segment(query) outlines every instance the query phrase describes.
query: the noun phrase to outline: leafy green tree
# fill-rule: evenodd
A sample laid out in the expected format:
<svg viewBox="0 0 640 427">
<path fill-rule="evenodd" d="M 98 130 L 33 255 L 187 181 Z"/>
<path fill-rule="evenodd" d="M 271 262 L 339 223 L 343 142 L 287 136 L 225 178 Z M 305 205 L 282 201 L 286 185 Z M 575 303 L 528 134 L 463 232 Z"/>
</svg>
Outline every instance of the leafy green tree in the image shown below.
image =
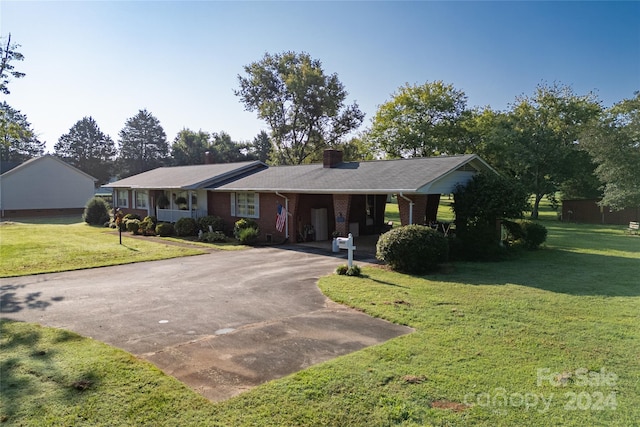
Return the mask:
<svg viewBox="0 0 640 427">
<path fill-rule="evenodd" d="M 16 78 L 21 78 L 25 76 L 25 73 L 15 71 L 15 68 L 11 62 L 24 60 L 24 56 L 16 50 L 20 47 L 20 45 L 11 43 L 11 34 L 9 34 L 7 38 L 7 42 L 0 44 L 0 93 L 9 94 L 8 84 L 11 77 Z"/>
<path fill-rule="evenodd" d="M 598 117 L 601 111 L 599 103 L 592 94 L 577 96 L 570 87 L 555 84 L 551 86 L 539 85 L 531 97 L 518 97 L 509 112 L 495 118 L 495 126 L 493 130 L 485 134 L 486 139 L 483 149 L 488 153 L 487 158 L 499 170 L 517 179 L 534 197 L 534 201 L 531 216 L 535 220 L 538 216 L 539 204 L 544 195 L 553 195 L 559 190 L 562 184 L 580 174 L 590 174 L 589 165 L 574 160 L 579 149 L 578 138 L 583 128 Z"/>
<path fill-rule="evenodd" d="M 626 99 L 616 104 L 605 112 L 601 120 L 593 124 L 585 130 L 580 141 L 580 145 L 589 152 L 597 164 L 596 174 L 605 183 L 604 190 L 604 196 L 601 203 L 617 209 L 640 206 L 640 92 L 635 92 L 634 97 L 630 99 Z"/>
<path fill-rule="evenodd" d="M 250 144 L 234 142 L 228 133 L 223 131 L 221 132 L 212 134 L 210 149 L 214 163 L 229 163 L 250 160 L 255 158 L 251 152 L 250 154 Z"/>
<path fill-rule="evenodd" d="M 124 127 L 119 134 L 119 153 L 117 165 L 119 170 L 119 175 L 123 177 L 132 175 L 156 168 L 164 164 L 168 160 L 169 154 L 169 145 L 164 131 L 158 119 L 145 109 L 140 111 L 135 115 L 127 120 Z"/>
<path fill-rule="evenodd" d="M 31 124 L 27 120 L 26 116 L 14 109 L 5 102 L 0 103 L 0 157 L 3 161 L 22 162 L 31 158 L 41 156 L 44 152 L 45 143 L 38 140 L 31 128 Z"/>
<path fill-rule="evenodd" d="M 335 73 L 328 75 L 323 71 L 321 61 L 312 59 L 308 53 L 285 52 L 273 55 L 267 53 L 263 58 L 244 67 L 247 76 L 238 76 L 241 89 L 234 91 L 248 111 L 255 111 L 260 119 L 265 120 L 271 129 L 271 137 L 276 149 L 272 160 L 278 164 L 301 164 L 309 161 L 326 147 L 340 144 L 342 139 L 362 123 L 364 116 L 356 103 L 345 106 L 347 92 Z"/>
<path fill-rule="evenodd" d="M 209 141 L 210 137 L 209 133 L 202 131 L 195 132 L 185 128 L 178 133 L 171 147 L 171 153 L 174 165 L 178 166 L 183 165 L 189 165 L 204 164 L 205 153 L 210 150 L 210 145 Z"/>
<path fill-rule="evenodd" d="M 55 154 L 62 159 L 86 173 L 97 178 L 100 184 L 104 184 L 108 182 L 111 175 L 114 160 L 116 152 L 115 145 L 111 137 L 102 132 L 95 121 L 92 117 L 84 117 L 71 127 L 69 133 L 62 135 L 54 146 Z"/>
<path fill-rule="evenodd" d="M 454 248 L 455 256 L 470 260 L 485 260 L 498 258 L 499 250 L 500 233 L 498 225 L 500 220 L 511 218 L 521 218 L 529 206 L 528 200 L 529 195 L 526 189 L 513 179 L 490 173 L 476 174 L 466 185 L 458 185 L 454 192 L 454 202 L 452 206 L 456 219 L 456 240 Z"/>
<path fill-rule="evenodd" d="M 254 157 L 261 161 L 265 163 L 269 162 L 273 152 L 273 144 L 267 132 L 261 131 L 253 140 L 249 147 L 249 151 L 253 154 Z"/>
<path fill-rule="evenodd" d="M 380 106 L 373 120 L 370 137 L 377 147 L 392 158 L 407 157 L 424 157 L 445 154 L 456 154 L 465 151 L 461 144 L 463 139 L 464 129 L 460 124 L 466 109 L 466 94 L 441 80 L 420 85 L 405 85 L 392 95 L 392 99 Z"/>
</svg>

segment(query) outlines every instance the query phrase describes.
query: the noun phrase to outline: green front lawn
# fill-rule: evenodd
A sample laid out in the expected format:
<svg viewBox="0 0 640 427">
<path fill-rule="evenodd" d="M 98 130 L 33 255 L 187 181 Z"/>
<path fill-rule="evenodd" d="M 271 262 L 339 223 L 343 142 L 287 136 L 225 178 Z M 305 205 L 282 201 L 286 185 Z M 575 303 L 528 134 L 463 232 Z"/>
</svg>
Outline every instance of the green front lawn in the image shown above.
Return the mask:
<svg viewBox="0 0 640 427">
<path fill-rule="evenodd" d="M 132 238 L 129 233 L 122 233 L 122 245 L 120 245 L 118 233 L 108 228 L 92 227 L 84 223 L 64 224 L 36 224 L 0 222 L 0 277 L 8 277 L 42 273 L 64 271 L 163 259 L 205 253 L 198 249 L 166 244 L 159 244 L 150 240 Z"/>
<path fill-rule="evenodd" d="M 414 333 L 328 362 L 266 384 L 220 404 L 210 404 L 158 370 L 119 351 L 65 332 L 12 322 L 3 323 L 0 332 L 0 420 L 9 425 L 219 425 L 292 426 L 296 425 L 375 426 L 399 425 L 506 426 L 634 426 L 640 418 L 640 279 L 640 238 L 623 234 L 624 227 L 590 226 L 543 221 L 549 230 L 549 242 L 540 251 L 524 252 L 520 258 L 497 263 L 456 263 L 444 273 L 422 277 L 408 276 L 373 267 L 364 268 L 362 278 L 331 275 L 321 279 L 319 286 L 329 297 L 377 317 L 416 328 Z"/>
</svg>

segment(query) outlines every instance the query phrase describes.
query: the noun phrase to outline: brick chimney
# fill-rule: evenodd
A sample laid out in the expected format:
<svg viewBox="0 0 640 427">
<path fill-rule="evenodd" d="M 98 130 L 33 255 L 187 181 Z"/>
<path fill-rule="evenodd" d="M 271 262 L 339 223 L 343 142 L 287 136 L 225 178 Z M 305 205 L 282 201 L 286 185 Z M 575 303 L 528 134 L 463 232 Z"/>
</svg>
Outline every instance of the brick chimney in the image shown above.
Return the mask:
<svg viewBox="0 0 640 427">
<path fill-rule="evenodd" d="M 207 151 L 204 154 L 204 164 L 213 164 L 213 156 L 211 152 Z"/>
<path fill-rule="evenodd" d="M 323 153 L 323 168 L 333 168 L 339 165 L 343 162 L 343 153 L 341 150 L 329 149 L 325 149 Z"/>
</svg>

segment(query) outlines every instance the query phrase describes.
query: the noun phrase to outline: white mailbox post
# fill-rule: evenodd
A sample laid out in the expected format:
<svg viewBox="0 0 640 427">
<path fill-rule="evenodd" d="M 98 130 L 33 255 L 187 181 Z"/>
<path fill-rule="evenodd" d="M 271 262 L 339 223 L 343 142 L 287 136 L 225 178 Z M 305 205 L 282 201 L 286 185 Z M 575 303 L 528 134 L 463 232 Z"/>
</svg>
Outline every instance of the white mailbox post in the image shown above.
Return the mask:
<svg viewBox="0 0 640 427">
<path fill-rule="evenodd" d="M 353 244 L 353 236 L 350 232 L 347 238 L 337 237 L 337 241 L 339 249 L 348 249 L 348 267 L 351 268 L 353 263 L 353 251 L 357 248 Z"/>
</svg>

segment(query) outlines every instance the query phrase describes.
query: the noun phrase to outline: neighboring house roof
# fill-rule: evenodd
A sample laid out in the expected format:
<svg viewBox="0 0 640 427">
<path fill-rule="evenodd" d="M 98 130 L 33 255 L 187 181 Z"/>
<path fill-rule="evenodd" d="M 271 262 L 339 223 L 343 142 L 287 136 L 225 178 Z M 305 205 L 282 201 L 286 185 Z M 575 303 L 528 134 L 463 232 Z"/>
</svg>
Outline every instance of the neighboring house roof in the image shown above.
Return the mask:
<svg viewBox="0 0 640 427">
<path fill-rule="evenodd" d="M 117 188 L 164 189 L 174 188 L 179 189 L 197 189 L 225 182 L 230 179 L 267 168 L 267 165 L 259 161 L 244 162 L 220 164 L 213 164 L 167 167 L 161 167 L 107 184 L 102 187 Z"/>
<path fill-rule="evenodd" d="M 6 177 L 38 164 L 39 163 L 50 159 L 56 161 L 61 164 L 77 173 L 86 177 L 96 182 L 99 181 L 94 177 L 69 164 L 57 157 L 49 154 L 28 160 L 21 164 L 3 173 L 0 176 Z"/>
<path fill-rule="evenodd" d="M 490 171 L 496 173 L 489 165 L 476 155 L 428 157 L 406 159 L 353 162 L 344 162 L 332 168 L 326 168 L 321 164 L 273 167 L 222 185 L 210 185 L 208 189 L 219 191 L 276 191 L 290 193 L 344 193 L 389 194 L 393 193 L 422 194 L 451 192 L 457 183 L 468 181 L 473 174 L 480 171 Z"/>
</svg>

